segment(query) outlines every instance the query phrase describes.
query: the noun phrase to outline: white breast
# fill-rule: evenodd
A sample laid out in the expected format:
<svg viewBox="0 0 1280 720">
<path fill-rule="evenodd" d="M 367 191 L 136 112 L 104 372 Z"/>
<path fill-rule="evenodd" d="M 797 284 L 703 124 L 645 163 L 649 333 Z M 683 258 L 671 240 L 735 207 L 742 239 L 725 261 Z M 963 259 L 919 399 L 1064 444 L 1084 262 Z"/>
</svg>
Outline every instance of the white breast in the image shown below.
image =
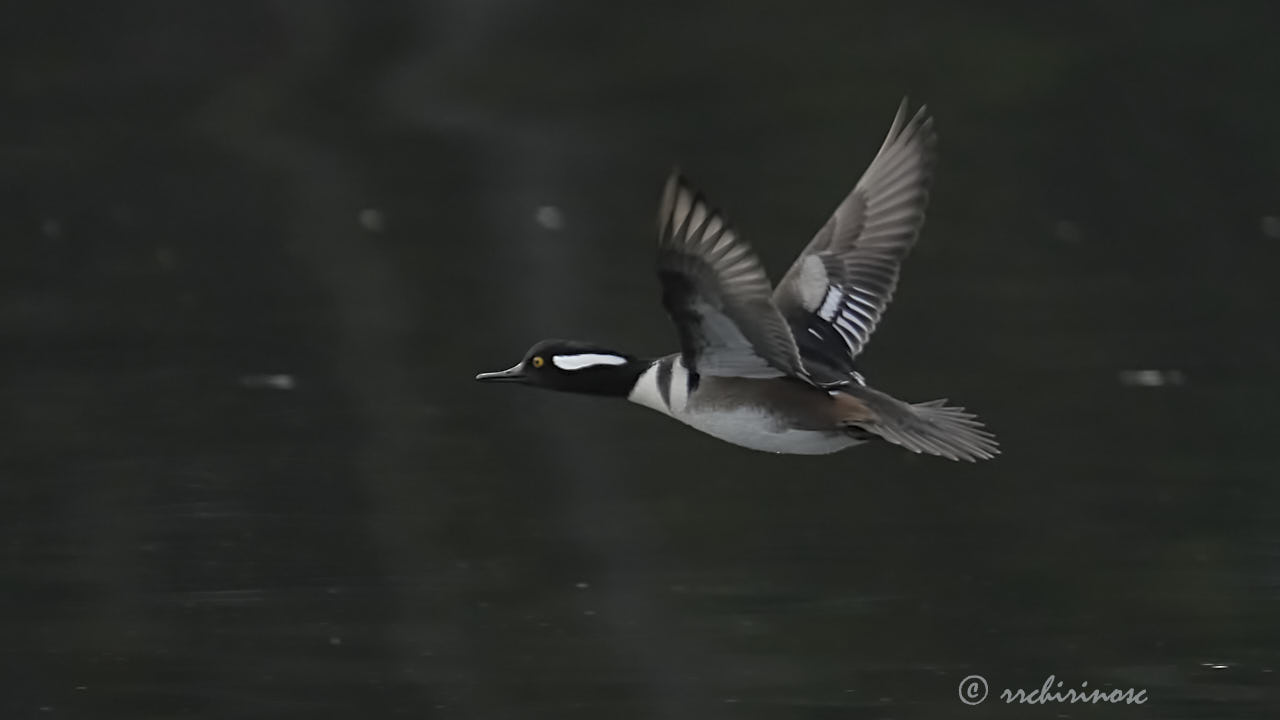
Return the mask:
<svg viewBox="0 0 1280 720">
<path fill-rule="evenodd" d="M 628 396 L 629 401 L 658 411 L 668 415 L 671 413 L 659 390 L 658 381 L 658 365 L 656 361 L 648 367 L 636 382 Z"/>
<path fill-rule="evenodd" d="M 658 381 L 658 365 L 662 360 L 653 362 L 639 378 L 627 398 L 632 402 L 653 409 L 670 416 L 677 416 L 682 413 L 687 405 L 688 372 L 680 358 L 673 363 L 667 398 L 663 397 Z"/>
</svg>

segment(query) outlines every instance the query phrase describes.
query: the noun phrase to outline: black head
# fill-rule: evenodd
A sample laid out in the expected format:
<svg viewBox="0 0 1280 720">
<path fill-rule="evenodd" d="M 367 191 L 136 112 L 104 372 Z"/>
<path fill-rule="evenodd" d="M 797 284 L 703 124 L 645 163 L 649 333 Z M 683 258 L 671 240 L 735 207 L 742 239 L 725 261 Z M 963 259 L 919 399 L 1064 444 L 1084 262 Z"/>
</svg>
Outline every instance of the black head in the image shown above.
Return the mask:
<svg viewBox="0 0 1280 720">
<path fill-rule="evenodd" d="M 514 382 L 562 391 L 604 395 L 623 396 L 628 394 L 648 365 L 632 356 L 590 343 L 552 339 L 539 342 L 529 349 L 522 360 L 512 368 L 498 372 L 480 373 L 475 380 L 488 381 Z"/>
</svg>

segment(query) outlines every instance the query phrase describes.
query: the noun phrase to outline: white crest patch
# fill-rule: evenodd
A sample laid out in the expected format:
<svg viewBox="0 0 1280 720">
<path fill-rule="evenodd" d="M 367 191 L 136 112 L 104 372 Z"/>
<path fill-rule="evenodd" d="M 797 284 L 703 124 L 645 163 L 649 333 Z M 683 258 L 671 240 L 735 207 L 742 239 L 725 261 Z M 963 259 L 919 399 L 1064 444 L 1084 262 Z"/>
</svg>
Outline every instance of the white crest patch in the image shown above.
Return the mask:
<svg viewBox="0 0 1280 720">
<path fill-rule="evenodd" d="M 626 364 L 627 359 L 616 355 L 595 353 L 584 353 L 569 355 L 554 355 L 552 360 L 556 367 L 568 371 L 573 371 L 599 365 L 617 366 Z"/>
</svg>

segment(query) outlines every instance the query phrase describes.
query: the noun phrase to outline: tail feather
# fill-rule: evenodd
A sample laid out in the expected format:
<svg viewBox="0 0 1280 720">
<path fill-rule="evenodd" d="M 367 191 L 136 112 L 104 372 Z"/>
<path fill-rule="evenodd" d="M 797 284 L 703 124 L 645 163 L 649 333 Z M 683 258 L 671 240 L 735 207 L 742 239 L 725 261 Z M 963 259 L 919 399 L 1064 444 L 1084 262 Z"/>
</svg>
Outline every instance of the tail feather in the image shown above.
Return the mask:
<svg viewBox="0 0 1280 720">
<path fill-rule="evenodd" d="M 877 417 L 874 421 L 858 423 L 859 427 L 916 453 L 926 453 L 954 460 L 976 461 L 980 459 L 991 459 L 1000 452 L 995 436 L 986 430 L 975 414 L 967 412 L 964 407 L 946 406 L 946 399 L 914 404 L 909 404 L 867 387 L 861 387 L 850 391 L 864 401 Z"/>
</svg>

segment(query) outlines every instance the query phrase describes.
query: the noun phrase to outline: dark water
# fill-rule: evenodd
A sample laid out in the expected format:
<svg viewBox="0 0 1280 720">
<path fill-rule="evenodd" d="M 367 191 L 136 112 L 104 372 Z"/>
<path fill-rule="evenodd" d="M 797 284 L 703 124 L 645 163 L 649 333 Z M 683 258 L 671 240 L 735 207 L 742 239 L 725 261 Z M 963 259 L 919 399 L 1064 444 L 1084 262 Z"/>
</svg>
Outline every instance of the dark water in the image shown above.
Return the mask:
<svg viewBox="0 0 1280 720">
<path fill-rule="evenodd" d="M 4 443 L 0 447 L 0 717 L 109 718 L 439 717 L 444 718 L 1271 718 L 1280 716 L 1280 468 L 1276 453 L 1280 228 L 1280 13 L 1242 4 L 1124 2 L 1024 5 L 564 3 L 459 0 L 445 3 L 25 4 L 0 22 L 0 317 Z M 471 383 L 474 372 L 505 367 L 542 336 L 590 338 L 649 355 L 674 349 L 651 270 L 652 217 L 663 175 L 678 162 L 728 210 L 777 275 L 862 171 L 904 93 L 932 107 L 943 141 L 930 221 L 863 367 L 876 384 L 912 400 L 951 396 L 983 414 L 1006 448 L 1000 460 L 971 467 L 870 446 L 829 458 L 773 457 L 733 448 L 626 404 Z M 1039 688 L 1051 674 L 1067 688 L 1143 689 L 1144 705 L 1005 705 L 999 690 Z M 977 708 L 961 703 L 957 685 L 972 673 L 987 678 L 992 695 Z"/>
</svg>

